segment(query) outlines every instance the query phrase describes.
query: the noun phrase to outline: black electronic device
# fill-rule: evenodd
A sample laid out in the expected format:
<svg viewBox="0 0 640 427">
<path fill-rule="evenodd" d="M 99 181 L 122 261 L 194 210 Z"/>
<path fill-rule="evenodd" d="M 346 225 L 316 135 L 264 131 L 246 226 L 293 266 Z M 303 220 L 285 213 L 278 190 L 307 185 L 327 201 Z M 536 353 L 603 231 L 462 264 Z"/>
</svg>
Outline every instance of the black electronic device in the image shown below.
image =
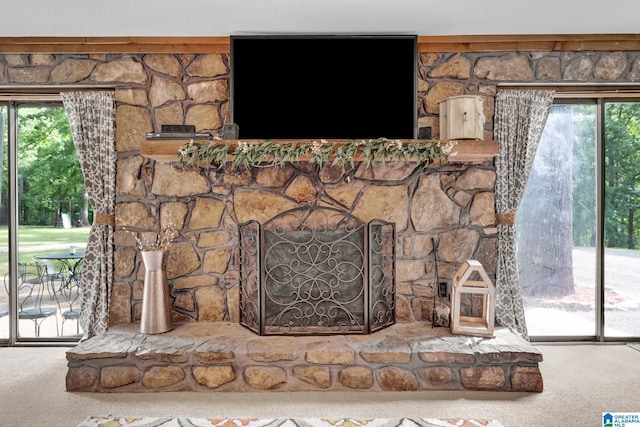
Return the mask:
<svg viewBox="0 0 640 427">
<path fill-rule="evenodd" d="M 230 114 L 232 122 L 239 126 L 239 139 L 373 139 L 383 137 L 394 139 L 415 139 L 417 134 L 417 37 L 406 35 L 266 35 L 262 36 L 232 36 L 230 40 L 231 88 Z"/>
</svg>

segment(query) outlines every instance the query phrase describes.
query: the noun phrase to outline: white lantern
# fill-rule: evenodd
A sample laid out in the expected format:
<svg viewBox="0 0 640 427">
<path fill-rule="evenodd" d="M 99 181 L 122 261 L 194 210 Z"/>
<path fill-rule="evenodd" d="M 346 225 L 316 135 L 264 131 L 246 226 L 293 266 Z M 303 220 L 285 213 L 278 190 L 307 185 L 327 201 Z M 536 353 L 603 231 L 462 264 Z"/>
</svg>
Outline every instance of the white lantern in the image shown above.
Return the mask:
<svg viewBox="0 0 640 427">
<path fill-rule="evenodd" d="M 494 337 L 495 307 L 495 288 L 483 267 L 477 260 L 466 260 L 454 277 L 451 295 L 451 333 L 486 337 Z"/>
<path fill-rule="evenodd" d="M 483 139 L 485 120 L 483 112 L 483 98 L 479 96 L 468 95 L 449 97 L 440 103 L 440 139 L 444 140 L 449 139 Z"/>
</svg>

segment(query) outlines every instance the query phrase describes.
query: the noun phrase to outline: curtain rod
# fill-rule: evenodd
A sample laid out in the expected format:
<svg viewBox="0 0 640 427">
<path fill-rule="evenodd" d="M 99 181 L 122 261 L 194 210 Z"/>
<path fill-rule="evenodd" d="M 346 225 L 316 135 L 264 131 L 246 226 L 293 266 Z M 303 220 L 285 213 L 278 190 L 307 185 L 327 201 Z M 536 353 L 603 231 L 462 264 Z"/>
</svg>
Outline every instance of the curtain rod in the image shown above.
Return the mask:
<svg viewBox="0 0 640 427">
<path fill-rule="evenodd" d="M 97 90 L 120 89 L 127 89 L 133 87 L 128 85 L 55 85 L 0 85 L 0 91 L 5 90 L 23 90 L 27 91 L 42 90 L 89 90 L 93 89 Z"/>
<path fill-rule="evenodd" d="M 632 82 L 623 82 L 619 83 L 607 82 L 597 83 L 599 82 L 568 82 L 564 83 L 540 82 L 525 82 L 523 83 L 497 83 L 497 89 L 501 90 L 515 89 L 513 90 L 540 89 L 554 90 L 558 93 L 589 93 L 594 94 L 599 93 L 603 94 L 607 93 L 616 94 L 621 92 L 629 94 L 640 90 L 640 82 L 630 83 Z"/>
<path fill-rule="evenodd" d="M 17 100 L 50 101 L 60 101 L 60 92 L 83 91 L 89 92 L 110 91 L 114 91 L 120 89 L 128 89 L 132 86 L 120 85 L 0 85 L 0 100 Z"/>
<path fill-rule="evenodd" d="M 0 85 L 0 96 L 9 97 L 26 97 L 58 95 L 62 92 L 81 91 L 113 91 L 121 89 L 128 89 L 132 86 L 120 85 Z"/>
<path fill-rule="evenodd" d="M 61 98 L 60 94 L 52 93 L 42 94 L 44 93 L 4 93 L 0 91 L 0 101 L 7 101 L 30 102 L 37 102 L 39 101 L 44 102 L 48 101 L 55 102 L 60 102 Z"/>
<path fill-rule="evenodd" d="M 555 84 L 551 83 L 535 82 L 525 82 L 523 83 L 498 83 L 497 87 L 504 90 L 511 89 L 519 89 L 523 90 L 530 89 L 542 89 L 555 90 L 555 99 L 578 98 L 627 98 L 634 99 L 640 97 L 640 82 L 623 82 L 619 83 L 609 82 L 596 83 L 590 82 L 567 82 Z"/>
<path fill-rule="evenodd" d="M 569 87 L 573 88 L 578 87 L 633 87 L 640 88 L 640 82 L 500 82 L 495 85 L 500 88 L 509 87 L 556 87 L 560 88 Z"/>
</svg>

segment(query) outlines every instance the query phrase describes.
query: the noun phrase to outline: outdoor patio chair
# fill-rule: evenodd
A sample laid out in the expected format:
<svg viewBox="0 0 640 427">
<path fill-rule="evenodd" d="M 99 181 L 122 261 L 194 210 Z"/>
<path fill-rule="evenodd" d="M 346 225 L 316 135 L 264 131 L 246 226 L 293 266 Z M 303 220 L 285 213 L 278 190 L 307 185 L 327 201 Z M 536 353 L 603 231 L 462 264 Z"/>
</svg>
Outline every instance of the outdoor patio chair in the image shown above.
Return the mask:
<svg viewBox="0 0 640 427">
<path fill-rule="evenodd" d="M 80 287 L 80 280 L 79 273 L 74 273 L 64 285 L 60 286 L 55 294 L 59 309 L 62 319 L 60 331 L 61 335 L 64 336 L 64 325 L 67 320 L 76 320 L 76 334 L 80 334 L 80 327 L 79 323 L 80 313 L 80 295 L 79 291 Z"/>
<path fill-rule="evenodd" d="M 37 273 L 45 284 L 50 297 L 54 299 L 56 292 L 60 291 L 61 286 L 66 282 L 67 278 L 64 271 L 58 268 L 55 262 L 50 260 L 42 260 L 33 258 L 37 268 Z"/>
<path fill-rule="evenodd" d="M 35 336 L 39 338 L 41 325 L 48 317 L 55 317 L 57 313 L 57 308 L 53 307 L 43 307 L 42 302 L 45 289 L 47 285 L 43 279 L 38 273 L 37 266 L 31 264 L 19 263 L 18 288 L 18 320 L 30 320 L 34 322 Z M 56 320 L 56 335 L 59 335 L 58 324 Z"/>
<path fill-rule="evenodd" d="M 7 316 L 9 313 L 9 306 L 7 305 L 3 305 L 1 306 L 0 307 L 0 318 Z M 5 289 L 6 293 L 5 297 L 8 297 L 8 291 L 6 291 L 8 288 L 8 283 L 7 285 L 8 277 L 8 273 L 6 273 L 4 277 L 4 281 Z"/>
</svg>

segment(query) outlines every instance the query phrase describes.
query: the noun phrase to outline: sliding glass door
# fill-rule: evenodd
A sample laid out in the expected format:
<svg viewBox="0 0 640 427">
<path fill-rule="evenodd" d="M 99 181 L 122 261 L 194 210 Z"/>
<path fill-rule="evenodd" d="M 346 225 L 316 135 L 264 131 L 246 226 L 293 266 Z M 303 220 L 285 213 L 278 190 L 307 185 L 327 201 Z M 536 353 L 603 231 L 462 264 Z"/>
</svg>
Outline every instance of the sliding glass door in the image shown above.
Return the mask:
<svg viewBox="0 0 640 427">
<path fill-rule="evenodd" d="M 80 305 L 79 290 L 83 255 L 89 230 L 89 215 L 83 177 L 75 152 L 66 115 L 58 96 L 46 96 L 42 99 L 25 97 L 0 101 L 0 112 L 4 129 L 2 157 L 3 172 L 0 202 L 0 271 L 3 282 L 0 291 L 0 307 L 7 307 L 7 315 L 0 317 L 0 339 L 9 343 L 76 340 L 83 334 L 78 322 Z"/>
<path fill-rule="evenodd" d="M 604 108 L 604 120 L 605 137 L 603 154 L 604 234 L 604 255 L 603 259 L 604 293 L 604 334 L 608 337 L 640 337 L 640 99 L 635 102 L 606 102 Z"/>
<path fill-rule="evenodd" d="M 538 148 L 525 194 L 517 215 L 516 236 L 517 257 L 529 334 L 533 340 L 592 340 L 640 338 L 640 285 L 634 284 L 640 281 L 640 219 L 640 169 L 636 166 L 640 160 L 640 102 L 585 98 L 574 100 L 560 100 L 553 105 Z"/>
</svg>

